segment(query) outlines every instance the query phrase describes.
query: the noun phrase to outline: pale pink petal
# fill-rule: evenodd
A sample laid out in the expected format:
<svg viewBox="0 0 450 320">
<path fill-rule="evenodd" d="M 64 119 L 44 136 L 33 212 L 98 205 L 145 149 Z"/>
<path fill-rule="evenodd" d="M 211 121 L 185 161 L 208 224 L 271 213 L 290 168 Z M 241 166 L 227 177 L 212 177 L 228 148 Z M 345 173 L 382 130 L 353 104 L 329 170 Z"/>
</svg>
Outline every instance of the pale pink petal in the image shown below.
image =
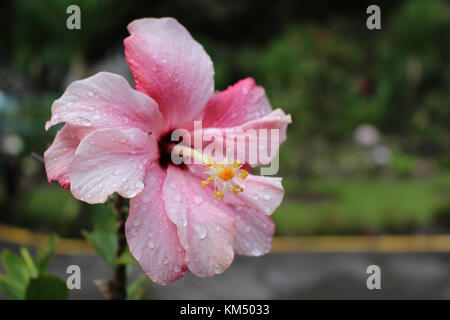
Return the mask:
<svg viewBox="0 0 450 320">
<path fill-rule="evenodd" d="M 132 198 L 141 192 L 144 187 L 143 179 L 147 165 L 158 157 L 158 149 L 155 137 L 139 129 L 124 129 L 108 128 L 95 130 L 84 138 L 77 149 L 69 169 L 69 176 L 71 184 L 71 193 L 78 199 L 90 203 L 104 203 L 109 195 L 115 192 L 126 198 Z"/>
<path fill-rule="evenodd" d="M 164 184 L 163 190 L 165 198 L 165 205 L 168 216 L 177 226 L 179 239 L 186 252 L 186 263 L 191 272 L 198 276 L 204 277 L 222 273 L 232 263 L 234 255 L 233 249 L 233 245 L 235 234 L 235 228 L 233 219 L 217 207 L 214 203 L 209 200 L 211 195 L 200 187 L 200 180 L 187 170 L 182 170 L 174 166 L 170 165 L 167 170 L 167 178 Z"/>
<path fill-rule="evenodd" d="M 45 124 L 47 130 L 53 125 L 64 122 L 71 124 L 73 126 L 81 127 L 90 132 L 95 129 L 104 128 L 139 128 L 146 132 L 151 132 L 155 135 L 159 135 L 165 129 L 163 119 L 158 109 L 156 102 L 146 95 L 131 88 L 126 80 L 121 76 L 105 72 L 100 72 L 95 75 L 80 81 L 76 81 L 69 85 L 62 97 L 55 101 L 52 106 L 52 119 Z"/>
<path fill-rule="evenodd" d="M 252 175 L 249 174 L 245 180 L 236 179 L 236 182 L 245 190 L 237 194 L 227 193 L 223 200 L 224 202 L 235 206 L 248 207 L 253 209 L 262 214 L 271 215 L 281 203 L 284 195 L 284 190 L 281 182 L 283 178 Z"/>
<path fill-rule="evenodd" d="M 271 248 L 274 231 L 274 224 L 270 218 L 270 217 L 250 207 L 242 206 L 237 206 L 220 201 L 219 208 L 227 213 L 231 217 L 234 219 L 236 228 L 236 238 L 234 244 L 234 249 L 236 254 L 250 256 L 260 256 L 269 252 Z"/>
<path fill-rule="evenodd" d="M 186 29 L 173 18 L 147 18 L 134 21 L 127 26 L 131 35 L 124 40 L 126 59 L 133 73 L 137 90 L 144 92 L 157 101 L 161 111 L 172 128 L 184 127 L 189 129 L 193 124 L 193 120 L 200 120 L 202 116 L 205 105 L 214 92 L 214 72 L 211 59 L 200 44 L 195 41 Z"/>
<path fill-rule="evenodd" d="M 154 162 L 148 167 L 144 181 L 145 187 L 141 194 L 130 200 L 130 213 L 126 223 L 126 235 L 130 250 L 133 255 L 139 263 L 143 270 L 151 280 L 159 284 L 164 285 L 170 284 L 183 276 L 187 268 L 185 262 L 185 251 L 182 247 L 178 238 L 177 229 L 174 223 L 167 218 L 163 197 L 163 184 L 166 178 L 166 172 L 160 168 L 158 163 Z"/>
<path fill-rule="evenodd" d="M 57 180 L 63 188 L 68 189 L 70 186 L 70 182 L 68 174 L 70 164 L 80 141 L 79 137 L 77 135 L 76 129 L 67 124 L 58 131 L 52 144 L 44 153 L 44 160 L 48 181 Z"/>
<path fill-rule="evenodd" d="M 280 145 L 286 140 L 286 131 L 287 127 L 291 122 L 291 116 L 286 114 L 280 109 L 276 109 L 264 117 L 246 122 L 238 126 L 227 128 L 202 128 L 203 140 L 203 147 L 210 145 L 210 147 L 214 146 L 218 149 L 222 149 L 222 154 L 248 164 L 253 167 L 263 164 L 267 164 L 275 157 Z M 194 135 L 199 134 L 200 130 L 194 130 Z M 227 153 L 229 149 L 233 150 L 232 154 Z M 213 142 L 207 137 L 214 137 Z M 275 139 L 272 139 L 272 134 Z"/>
<path fill-rule="evenodd" d="M 258 119 L 270 113 L 272 110 L 270 103 L 267 98 L 265 91 L 262 87 L 256 86 L 253 78 L 246 78 L 229 87 L 224 91 L 216 93 L 209 100 L 204 112 L 203 123 L 203 127 L 215 127 L 220 128 L 237 126 L 249 121 Z"/>
</svg>

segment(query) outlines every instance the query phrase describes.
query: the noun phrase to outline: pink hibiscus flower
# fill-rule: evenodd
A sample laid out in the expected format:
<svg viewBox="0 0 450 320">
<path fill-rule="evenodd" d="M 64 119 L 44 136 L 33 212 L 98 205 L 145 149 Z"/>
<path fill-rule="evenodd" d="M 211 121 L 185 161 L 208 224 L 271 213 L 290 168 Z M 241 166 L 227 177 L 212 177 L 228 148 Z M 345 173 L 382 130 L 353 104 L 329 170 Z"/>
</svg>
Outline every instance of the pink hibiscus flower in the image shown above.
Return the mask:
<svg viewBox="0 0 450 320">
<path fill-rule="evenodd" d="M 212 61 L 201 45 L 194 40 L 186 29 L 173 18 L 151 19 L 134 20 L 128 27 L 130 34 L 124 41 L 126 59 L 133 73 L 137 91 L 132 89 L 124 78 L 110 73 L 102 72 L 83 80 L 73 82 L 61 97 L 53 103 L 51 120 L 46 123 L 46 130 L 59 123 L 65 123 L 44 155 L 48 181 L 56 180 L 78 199 L 92 204 L 104 203 L 113 192 L 130 199 L 130 211 L 126 226 L 126 236 L 131 252 L 147 275 L 156 283 L 167 285 L 182 277 L 187 269 L 197 276 L 205 277 L 221 273 L 231 264 L 235 253 L 250 256 L 259 256 L 269 252 L 274 229 L 270 215 L 280 204 L 284 193 L 280 178 L 248 175 L 240 163 L 206 163 L 194 165 L 176 165 L 171 162 L 170 154 L 174 144 L 170 140 L 171 132 L 180 128 L 192 131 L 194 121 L 201 120 L 206 131 L 213 129 L 225 132 L 229 127 L 239 133 L 239 129 L 279 129 L 280 137 L 275 149 L 286 139 L 285 130 L 291 119 L 279 109 L 273 111 L 263 89 L 250 78 L 241 81 L 222 92 L 214 93 L 214 73 Z M 223 196 L 217 182 L 232 191 Z M 204 176 L 208 166 L 211 177 Z"/>
</svg>

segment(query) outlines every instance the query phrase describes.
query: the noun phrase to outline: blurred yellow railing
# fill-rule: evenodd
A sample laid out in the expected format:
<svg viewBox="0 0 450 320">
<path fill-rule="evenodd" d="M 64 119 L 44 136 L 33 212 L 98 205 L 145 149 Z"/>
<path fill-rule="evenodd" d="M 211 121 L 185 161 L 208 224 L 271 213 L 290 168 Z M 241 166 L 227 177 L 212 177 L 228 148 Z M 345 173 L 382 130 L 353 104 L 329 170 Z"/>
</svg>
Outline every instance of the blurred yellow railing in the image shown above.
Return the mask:
<svg viewBox="0 0 450 320">
<path fill-rule="evenodd" d="M 448 235 L 419 235 L 397 236 L 386 235 L 372 236 L 310 236 L 288 237 L 274 237 L 271 253 L 292 253 L 325 252 L 336 253 L 343 252 L 380 252 L 384 253 L 403 252 L 450 252 L 450 234 Z M 44 245 L 49 239 L 49 235 L 30 231 L 22 228 L 14 227 L 0 224 L 0 241 L 7 242 L 18 245 L 40 247 Z M 77 239 L 61 238 L 55 249 L 56 254 L 72 255 L 81 254 L 93 254 L 94 250 L 88 242 L 82 239 Z"/>
</svg>

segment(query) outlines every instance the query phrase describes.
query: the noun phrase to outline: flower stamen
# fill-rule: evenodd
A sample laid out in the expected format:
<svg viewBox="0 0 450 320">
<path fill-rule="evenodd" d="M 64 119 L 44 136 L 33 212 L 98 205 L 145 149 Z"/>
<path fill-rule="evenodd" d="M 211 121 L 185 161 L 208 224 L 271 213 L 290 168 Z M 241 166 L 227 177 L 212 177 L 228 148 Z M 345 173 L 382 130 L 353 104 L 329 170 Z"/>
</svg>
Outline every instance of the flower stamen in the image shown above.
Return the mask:
<svg viewBox="0 0 450 320">
<path fill-rule="evenodd" d="M 243 164 L 242 164 L 237 160 L 230 162 L 228 160 L 225 156 L 222 162 L 215 162 L 210 158 L 205 159 L 202 153 L 185 146 L 177 145 L 173 148 L 181 155 L 190 157 L 199 161 L 209 170 L 205 172 L 209 177 L 201 182 L 201 187 L 205 187 L 210 183 L 214 181 L 213 194 L 217 200 L 223 199 L 226 192 L 229 191 L 235 194 L 245 191 L 242 187 L 234 181 L 237 177 L 243 180 L 250 174 L 246 170 L 242 169 Z"/>
</svg>

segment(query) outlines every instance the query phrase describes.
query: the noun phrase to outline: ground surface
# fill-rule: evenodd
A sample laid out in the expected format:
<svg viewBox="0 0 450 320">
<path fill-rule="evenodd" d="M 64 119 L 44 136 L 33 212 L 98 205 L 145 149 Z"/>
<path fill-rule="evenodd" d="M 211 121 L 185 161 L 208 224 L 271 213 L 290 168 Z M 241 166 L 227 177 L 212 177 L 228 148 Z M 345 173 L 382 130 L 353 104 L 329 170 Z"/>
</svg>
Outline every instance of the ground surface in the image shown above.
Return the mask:
<svg viewBox="0 0 450 320">
<path fill-rule="evenodd" d="M 198 278 L 188 274 L 182 279 L 168 287 L 153 285 L 148 293 L 149 296 L 160 299 L 353 299 L 396 299 L 400 298 L 411 299 L 450 299 L 450 253 L 411 253 L 397 254 L 353 253 L 349 254 L 337 253 L 299 253 L 295 254 L 271 254 L 259 258 L 237 257 L 232 266 L 223 274 L 210 279 Z M 82 272 L 82 289 L 71 291 L 71 299 L 102 299 L 92 280 L 106 278 L 111 274 L 103 261 L 94 255 L 68 256 L 60 255 L 54 257 L 49 266 L 49 271 L 64 277 L 67 266 L 73 264 L 79 265 Z M 381 268 L 381 290 L 368 290 L 366 286 L 366 267 L 374 263 Z M 7 247 L 14 250 L 15 247 L 0 243 L 0 249 Z"/>
</svg>

